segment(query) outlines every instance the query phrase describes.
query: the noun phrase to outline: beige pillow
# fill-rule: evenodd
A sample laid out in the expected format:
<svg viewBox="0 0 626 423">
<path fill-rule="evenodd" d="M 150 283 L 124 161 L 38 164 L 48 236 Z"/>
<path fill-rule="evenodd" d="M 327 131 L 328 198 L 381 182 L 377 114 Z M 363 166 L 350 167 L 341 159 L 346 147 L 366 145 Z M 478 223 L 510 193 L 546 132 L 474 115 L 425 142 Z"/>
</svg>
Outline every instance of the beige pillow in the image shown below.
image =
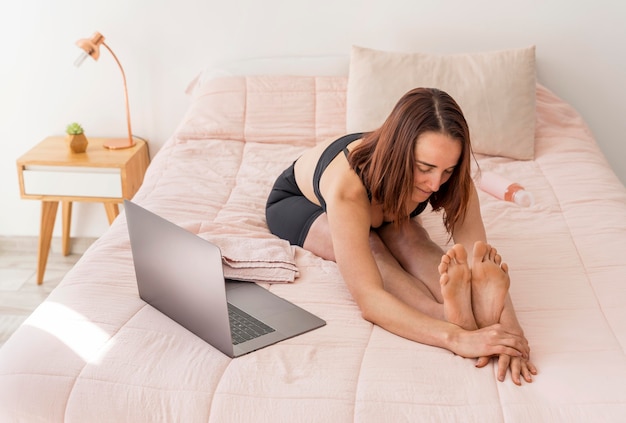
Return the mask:
<svg viewBox="0 0 626 423">
<path fill-rule="evenodd" d="M 354 46 L 351 55 L 347 92 L 347 128 L 350 133 L 373 130 L 381 125 L 402 95 L 416 87 L 432 87 L 444 90 L 459 103 L 469 124 L 473 150 L 482 154 L 520 159 L 532 159 L 534 154 L 536 77 L 535 72 L 535 47 L 481 53 L 450 55 L 436 55 L 420 53 L 401 53 L 380 51 Z"/>
</svg>

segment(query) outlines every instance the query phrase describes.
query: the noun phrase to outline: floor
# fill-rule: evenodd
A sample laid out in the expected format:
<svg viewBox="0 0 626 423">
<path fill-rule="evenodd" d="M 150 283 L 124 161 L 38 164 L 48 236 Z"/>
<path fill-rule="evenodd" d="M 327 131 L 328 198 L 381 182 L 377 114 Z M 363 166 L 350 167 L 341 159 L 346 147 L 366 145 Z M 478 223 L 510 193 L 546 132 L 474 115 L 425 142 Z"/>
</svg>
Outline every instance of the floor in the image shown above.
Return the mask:
<svg viewBox="0 0 626 423">
<path fill-rule="evenodd" d="M 15 330 L 48 295 L 59 283 L 65 275 L 81 257 L 81 253 L 73 253 L 67 256 L 63 256 L 60 251 L 60 243 L 53 241 L 47 265 L 43 285 L 37 285 L 36 280 L 37 256 L 37 237 L 21 237 L 17 238 L 3 237 L 0 240 L 0 347 L 5 342 Z M 72 246 L 73 250 L 85 251 L 83 249 L 77 249 Z"/>
</svg>

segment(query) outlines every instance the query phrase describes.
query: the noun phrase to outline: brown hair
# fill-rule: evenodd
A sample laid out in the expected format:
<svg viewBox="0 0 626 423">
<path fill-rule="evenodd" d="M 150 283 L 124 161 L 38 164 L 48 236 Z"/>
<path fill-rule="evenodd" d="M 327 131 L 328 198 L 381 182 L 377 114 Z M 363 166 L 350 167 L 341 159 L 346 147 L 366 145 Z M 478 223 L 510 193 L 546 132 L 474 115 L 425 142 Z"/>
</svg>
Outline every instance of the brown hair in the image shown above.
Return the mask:
<svg viewBox="0 0 626 423">
<path fill-rule="evenodd" d="M 364 135 L 363 142 L 349 154 L 349 161 L 352 167 L 360 170 L 364 184 L 370 189 L 372 200 L 382 204 L 384 212 L 393 215 L 396 223 L 409 218 L 410 211 L 405 206 L 412 196 L 415 164 L 415 144 L 420 135 L 429 131 L 443 134 L 459 141 L 462 147 L 459 161 L 448 181 L 441 186 L 438 191 L 432 194 L 429 200 L 434 211 L 444 209 L 444 224 L 450 235 L 455 224 L 464 219 L 470 195 L 471 179 L 470 173 L 471 167 L 470 157 L 472 156 L 469 129 L 461 109 L 451 96 L 440 90 L 432 88 L 417 88 L 408 92 L 401 98 L 380 128 Z"/>
</svg>

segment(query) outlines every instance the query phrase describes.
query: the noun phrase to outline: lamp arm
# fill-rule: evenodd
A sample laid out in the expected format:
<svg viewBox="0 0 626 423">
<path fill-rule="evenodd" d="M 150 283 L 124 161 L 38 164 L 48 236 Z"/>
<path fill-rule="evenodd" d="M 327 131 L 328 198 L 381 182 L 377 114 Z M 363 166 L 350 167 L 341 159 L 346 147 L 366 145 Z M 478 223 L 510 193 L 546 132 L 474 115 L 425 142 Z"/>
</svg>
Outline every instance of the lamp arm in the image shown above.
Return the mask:
<svg viewBox="0 0 626 423">
<path fill-rule="evenodd" d="M 127 123 L 128 135 L 130 146 L 134 144 L 131 127 L 131 120 L 130 116 L 129 103 L 125 73 L 121 64 L 117 57 L 108 45 L 104 42 L 102 42 L 102 45 L 107 48 L 107 49 L 111 54 L 120 68 L 122 75 L 124 88 L 124 92 L 126 111 Z"/>
</svg>

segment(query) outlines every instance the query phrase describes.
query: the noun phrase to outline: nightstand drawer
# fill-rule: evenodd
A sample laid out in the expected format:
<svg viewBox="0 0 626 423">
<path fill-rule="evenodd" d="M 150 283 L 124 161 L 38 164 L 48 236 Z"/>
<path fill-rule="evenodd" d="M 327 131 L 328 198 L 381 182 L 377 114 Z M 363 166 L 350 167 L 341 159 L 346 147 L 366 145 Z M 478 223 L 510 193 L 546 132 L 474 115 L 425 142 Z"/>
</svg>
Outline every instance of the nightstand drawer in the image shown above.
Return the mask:
<svg viewBox="0 0 626 423">
<path fill-rule="evenodd" d="M 24 195 L 40 195 L 111 198 L 122 198 L 122 191 L 121 170 L 117 168 L 83 167 L 28 165 L 23 168 Z"/>
</svg>

